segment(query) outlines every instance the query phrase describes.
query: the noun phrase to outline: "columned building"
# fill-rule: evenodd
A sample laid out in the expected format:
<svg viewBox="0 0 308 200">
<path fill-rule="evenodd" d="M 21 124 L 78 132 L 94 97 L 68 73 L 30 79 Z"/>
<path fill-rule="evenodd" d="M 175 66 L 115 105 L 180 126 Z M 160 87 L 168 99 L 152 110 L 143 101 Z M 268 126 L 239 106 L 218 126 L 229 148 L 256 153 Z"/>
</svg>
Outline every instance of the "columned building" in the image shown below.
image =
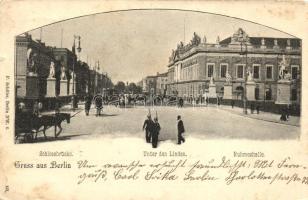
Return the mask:
<svg viewBox="0 0 308 200">
<path fill-rule="evenodd" d="M 290 100 L 292 104 L 300 104 L 301 62 L 301 40 L 297 38 L 280 38 L 258 37 L 250 37 L 241 28 L 231 36 L 221 41 L 217 40 L 215 44 L 207 43 L 205 36 L 201 42 L 201 38 L 195 33 L 190 43 L 185 46 L 182 42 L 178 44 L 177 49 L 172 51 L 168 66 L 168 75 L 167 94 L 172 95 L 177 95 L 184 98 L 198 98 L 209 92 L 210 85 L 215 85 L 216 93 L 218 97 L 224 97 L 224 90 L 227 82 L 232 88 L 230 99 L 242 99 L 247 80 L 253 83 L 253 94 L 254 98 L 249 100 L 262 101 L 268 101 L 277 102 L 277 94 L 280 94 L 280 89 L 277 89 L 277 85 L 282 76 L 287 78 L 290 83 Z"/>
<path fill-rule="evenodd" d="M 48 97 L 47 86 L 47 78 L 50 76 L 55 79 L 58 84 L 60 73 L 60 63 L 54 58 L 53 51 L 54 49 L 45 45 L 45 44 L 38 40 L 36 41 L 32 39 L 31 35 L 25 34 L 16 37 L 15 43 L 16 53 L 15 66 L 16 88 L 16 97 L 26 99 L 36 99 L 43 98 L 47 95 Z M 53 93 L 57 93 L 59 85 L 57 84 L 54 89 Z M 53 73 L 54 74 L 50 74 L 52 69 Z"/>
</svg>

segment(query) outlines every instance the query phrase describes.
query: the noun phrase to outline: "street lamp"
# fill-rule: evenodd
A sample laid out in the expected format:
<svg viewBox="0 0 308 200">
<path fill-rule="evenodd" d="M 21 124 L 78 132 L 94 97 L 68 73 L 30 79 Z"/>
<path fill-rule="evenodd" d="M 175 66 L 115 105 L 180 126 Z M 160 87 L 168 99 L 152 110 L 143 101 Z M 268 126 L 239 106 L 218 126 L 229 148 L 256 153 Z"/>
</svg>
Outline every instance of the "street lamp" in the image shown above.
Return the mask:
<svg viewBox="0 0 308 200">
<path fill-rule="evenodd" d="M 243 113 L 246 114 L 247 114 L 247 96 L 246 91 L 247 91 L 246 87 L 247 77 L 247 69 L 248 65 L 247 54 L 248 54 L 247 47 L 247 40 L 244 39 L 244 38 L 240 38 L 243 40 L 240 40 L 241 47 L 241 51 L 240 55 L 245 55 L 245 66 L 243 75 L 244 80 L 243 95 Z M 245 51 L 243 53 L 243 49 L 242 47 L 244 43 L 245 47 Z"/>
<path fill-rule="evenodd" d="M 75 93 L 75 63 L 76 65 L 75 61 L 75 57 L 73 60 L 73 67 L 72 82 L 73 80 L 72 85 L 73 83 L 72 92 L 72 102 L 73 108 L 74 110 L 77 106 L 77 103 Z M 76 39 L 78 40 L 78 44 L 77 51 L 79 55 L 80 58 L 81 47 L 80 46 L 80 41 L 81 37 L 77 35 L 74 35 L 73 48 L 74 54 L 76 55 L 75 52 L 75 43 Z M 76 59 L 77 61 L 78 57 L 78 56 L 76 56 Z"/>
</svg>

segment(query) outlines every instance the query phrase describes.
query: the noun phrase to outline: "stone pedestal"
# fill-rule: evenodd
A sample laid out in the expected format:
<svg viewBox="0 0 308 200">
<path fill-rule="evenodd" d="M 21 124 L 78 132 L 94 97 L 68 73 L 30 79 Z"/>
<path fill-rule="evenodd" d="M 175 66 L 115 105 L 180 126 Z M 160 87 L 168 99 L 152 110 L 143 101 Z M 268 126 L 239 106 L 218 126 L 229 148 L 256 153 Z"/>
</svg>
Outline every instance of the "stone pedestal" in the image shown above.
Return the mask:
<svg viewBox="0 0 308 200">
<path fill-rule="evenodd" d="M 32 98 L 38 98 L 39 96 L 39 81 L 38 77 L 34 75 L 35 76 L 27 76 L 26 79 L 26 96 Z"/>
<path fill-rule="evenodd" d="M 60 80 L 60 91 L 59 96 L 67 96 L 68 95 L 67 88 L 68 87 L 67 80 Z"/>
<path fill-rule="evenodd" d="M 255 91 L 256 83 L 252 81 L 248 81 L 246 84 L 246 96 L 248 101 L 254 101 L 255 99 Z"/>
<path fill-rule="evenodd" d="M 216 88 L 216 84 L 210 84 L 209 87 L 209 97 L 213 97 L 211 98 L 216 97 L 217 97 Z"/>
<path fill-rule="evenodd" d="M 55 97 L 56 95 L 56 79 L 54 78 L 48 78 L 47 80 L 47 84 L 46 97 Z"/>
<path fill-rule="evenodd" d="M 233 99 L 232 86 L 231 84 L 225 84 L 224 87 L 224 92 L 223 99 Z"/>
<path fill-rule="evenodd" d="M 291 81 L 287 80 L 279 80 L 277 83 L 277 99 L 275 103 L 278 104 L 289 104 L 291 103 L 290 98 L 291 100 Z"/>
</svg>

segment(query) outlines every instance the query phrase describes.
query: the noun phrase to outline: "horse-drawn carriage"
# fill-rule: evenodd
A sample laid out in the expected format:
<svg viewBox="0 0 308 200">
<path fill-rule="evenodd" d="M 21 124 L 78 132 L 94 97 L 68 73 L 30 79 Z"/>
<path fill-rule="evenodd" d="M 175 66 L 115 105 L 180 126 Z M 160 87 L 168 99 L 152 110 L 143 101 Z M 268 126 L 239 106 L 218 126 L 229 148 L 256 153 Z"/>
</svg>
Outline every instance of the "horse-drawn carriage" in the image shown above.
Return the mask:
<svg viewBox="0 0 308 200">
<path fill-rule="evenodd" d="M 37 138 L 39 132 L 43 132 L 45 138 L 47 138 L 46 133 L 45 133 L 48 128 L 53 127 L 55 128 L 54 135 L 55 138 L 59 136 L 62 131 L 62 127 L 61 124 L 65 119 L 67 123 L 70 123 L 70 117 L 71 117 L 69 113 L 59 113 L 47 114 L 39 116 L 30 112 L 18 112 L 17 114 L 16 112 L 15 125 L 15 142 L 19 141 L 22 137 L 21 142 L 34 142 Z M 57 131 L 57 128 L 59 128 L 59 131 Z"/>
</svg>

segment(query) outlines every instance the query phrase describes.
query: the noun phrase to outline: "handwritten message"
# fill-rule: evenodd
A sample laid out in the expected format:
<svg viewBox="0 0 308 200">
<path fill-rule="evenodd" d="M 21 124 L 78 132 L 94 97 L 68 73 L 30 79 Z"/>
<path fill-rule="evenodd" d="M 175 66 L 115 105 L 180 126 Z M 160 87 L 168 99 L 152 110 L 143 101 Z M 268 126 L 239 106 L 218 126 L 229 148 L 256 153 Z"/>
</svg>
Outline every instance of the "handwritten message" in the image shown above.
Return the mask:
<svg viewBox="0 0 308 200">
<path fill-rule="evenodd" d="M 69 161 L 69 159 L 55 159 L 49 162 L 32 163 L 23 161 L 14 161 L 14 167 L 20 169 L 40 169 L 49 168 L 55 170 L 73 170 L 76 178 L 76 184 L 80 185 L 90 183 L 97 183 L 110 181 L 182 181 L 187 183 L 198 182 L 207 182 L 211 183 L 220 181 L 227 185 L 250 182 L 259 182 L 263 184 L 297 184 L 308 185 L 308 175 L 306 165 L 299 163 L 291 158 L 290 156 L 286 156 L 280 159 L 269 159 L 261 152 L 244 154 L 242 153 L 234 152 L 233 156 L 222 156 L 217 158 L 205 157 L 202 159 L 194 159 L 186 155 L 186 152 L 176 152 L 172 151 L 166 152 L 152 152 L 144 151 L 142 154 L 142 159 L 130 160 L 121 160 L 114 162 L 110 162 L 97 161 L 86 159 L 80 159 L 76 161 Z M 60 158 L 63 154 L 50 154 L 49 158 L 56 156 Z M 68 156 L 72 157 L 74 155 L 70 152 L 66 152 Z"/>
<path fill-rule="evenodd" d="M 137 180 L 156 181 L 183 181 L 188 182 L 205 181 L 209 182 L 222 181 L 227 185 L 234 184 L 238 182 L 249 181 L 258 181 L 267 184 L 274 184 L 279 182 L 287 184 L 291 183 L 308 185 L 308 174 L 305 166 L 294 161 L 290 157 L 286 157 L 280 160 L 272 160 L 261 157 L 243 158 L 221 156 L 221 158 L 211 158 L 200 160 L 189 159 L 184 153 L 177 156 L 164 155 L 156 152 L 156 155 L 145 154 L 144 157 L 155 157 L 160 156 L 165 157 L 163 161 L 158 161 L 150 158 L 146 160 L 134 160 L 126 162 L 119 162 L 98 164 L 86 159 L 77 161 L 77 167 L 80 172 L 77 179 L 77 184 L 85 184 L 91 182 L 98 183 L 102 181 L 113 180 L 117 181 L 124 180 L 139 181 Z"/>
</svg>

